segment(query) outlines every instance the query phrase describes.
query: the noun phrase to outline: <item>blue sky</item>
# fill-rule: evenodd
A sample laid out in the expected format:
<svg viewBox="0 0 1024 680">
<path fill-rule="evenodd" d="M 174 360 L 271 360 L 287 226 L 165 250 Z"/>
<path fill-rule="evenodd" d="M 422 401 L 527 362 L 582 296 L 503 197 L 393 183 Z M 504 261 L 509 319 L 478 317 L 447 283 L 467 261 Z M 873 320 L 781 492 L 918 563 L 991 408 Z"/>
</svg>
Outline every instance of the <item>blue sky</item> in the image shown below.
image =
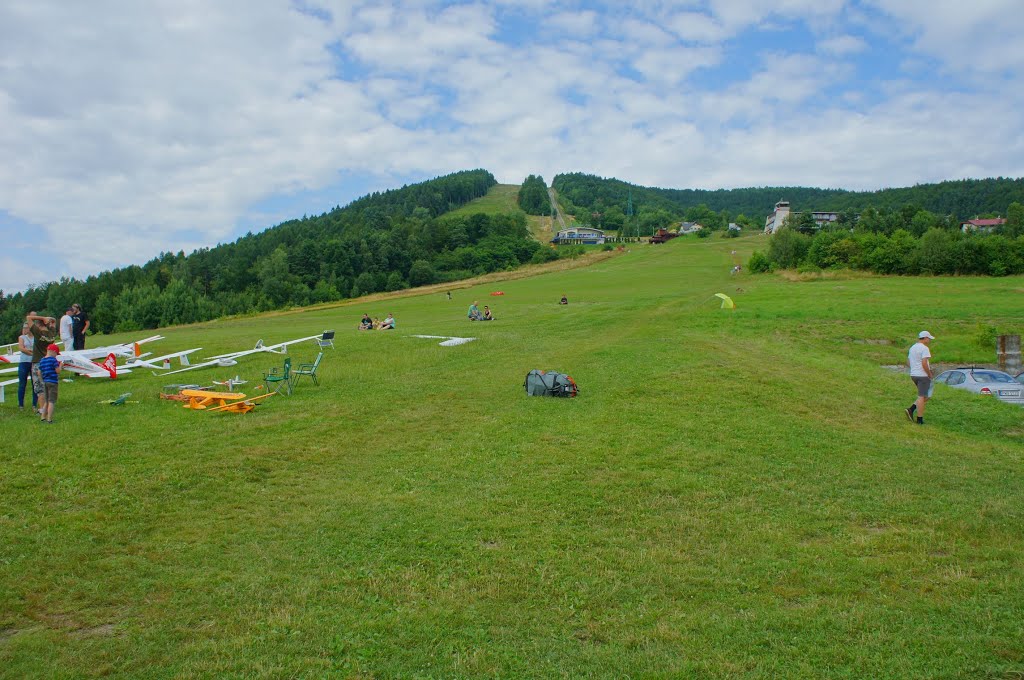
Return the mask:
<svg viewBox="0 0 1024 680">
<path fill-rule="evenodd" d="M 11 291 L 36 283 L 145 261 L 159 253 L 214 245 L 304 214 L 318 214 L 365 194 L 463 169 L 487 168 L 502 182 L 519 183 L 526 175 L 584 171 L 646 185 L 681 188 L 799 185 L 868 189 L 967 177 L 1024 176 L 1024 42 L 1015 34 L 1024 17 L 1021 0 L 727 0 L 592 2 L 533 0 L 480 2 L 350 1 L 70 3 L 53 0 L 8 0 L 0 6 L 0 289 Z"/>
</svg>

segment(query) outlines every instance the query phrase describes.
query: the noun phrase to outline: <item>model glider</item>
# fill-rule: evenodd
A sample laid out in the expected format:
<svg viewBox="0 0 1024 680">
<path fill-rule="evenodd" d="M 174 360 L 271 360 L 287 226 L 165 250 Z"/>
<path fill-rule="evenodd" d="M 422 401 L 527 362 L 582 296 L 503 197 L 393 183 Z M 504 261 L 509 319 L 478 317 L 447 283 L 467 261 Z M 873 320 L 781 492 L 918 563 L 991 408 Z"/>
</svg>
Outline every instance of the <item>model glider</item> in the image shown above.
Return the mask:
<svg viewBox="0 0 1024 680">
<path fill-rule="evenodd" d="M 211 366 L 228 367 L 237 365 L 239 359 L 245 356 L 262 353 L 286 354 L 288 346 L 295 344 L 312 340 L 320 340 L 322 334 L 312 336 L 304 337 L 268 346 L 260 339 L 252 349 L 212 356 L 200 363 L 187 366 L 171 371 L 160 373 L 153 372 L 158 375 L 169 375 Z"/>
<path fill-rule="evenodd" d="M 148 355 L 142 355 L 134 357 L 128 361 L 120 368 L 127 369 L 142 367 L 166 371 L 171 368 L 171 359 L 177 358 L 182 367 L 191 365 L 187 355 L 201 350 L 203 348 L 193 348 L 156 357 L 148 357 Z"/>
<path fill-rule="evenodd" d="M 735 304 L 732 299 L 728 296 L 722 293 L 718 293 L 714 296 L 722 300 L 721 309 L 735 309 Z"/>
</svg>

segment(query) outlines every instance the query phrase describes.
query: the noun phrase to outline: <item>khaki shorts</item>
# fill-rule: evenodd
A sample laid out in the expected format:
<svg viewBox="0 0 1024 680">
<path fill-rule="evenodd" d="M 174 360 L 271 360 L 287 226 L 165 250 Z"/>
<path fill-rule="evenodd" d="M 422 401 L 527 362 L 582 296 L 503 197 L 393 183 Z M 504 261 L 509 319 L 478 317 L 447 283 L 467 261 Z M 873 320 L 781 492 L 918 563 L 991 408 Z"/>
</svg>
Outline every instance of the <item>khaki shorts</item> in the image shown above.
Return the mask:
<svg viewBox="0 0 1024 680">
<path fill-rule="evenodd" d="M 59 383 L 44 383 L 46 401 L 50 404 L 55 404 L 57 401 Z"/>
<path fill-rule="evenodd" d="M 924 376 L 910 376 L 917 387 L 919 397 L 930 397 L 931 378 Z"/>
</svg>

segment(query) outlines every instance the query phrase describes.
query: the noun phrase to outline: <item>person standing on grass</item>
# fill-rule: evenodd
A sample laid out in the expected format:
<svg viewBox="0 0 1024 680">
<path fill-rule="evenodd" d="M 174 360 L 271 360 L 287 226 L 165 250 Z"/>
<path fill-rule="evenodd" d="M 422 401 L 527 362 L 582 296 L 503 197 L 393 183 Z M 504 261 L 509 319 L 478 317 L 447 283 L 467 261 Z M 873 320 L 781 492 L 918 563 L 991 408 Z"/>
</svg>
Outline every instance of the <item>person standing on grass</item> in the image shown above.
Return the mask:
<svg viewBox="0 0 1024 680">
<path fill-rule="evenodd" d="M 24 409 L 24 400 L 27 384 L 31 376 L 32 368 L 32 358 L 34 342 L 34 338 L 30 333 L 30 324 L 26 322 L 23 326 L 21 335 L 19 337 L 18 344 L 21 355 L 18 367 L 18 403 L 19 409 Z M 37 407 L 38 402 L 38 398 L 34 389 L 31 398 L 34 412 Z"/>
<path fill-rule="evenodd" d="M 56 326 L 56 319 L 52 317 L 46 317 L 30 312 L 26 317 L 26 321 L 33 325 L 28 329 L 33 338 L 32 365 L 31 372 L 34 394 L 37 398 L 40 412 L 45 411 L 46 399 L 42 378 L 39 372 L 39 363 L 45 356 L 47 347 L 54 342 Z"/>
<path fill-rule="evenodd" d="M 915 414 L 917 424 L 924 424 L 925 405 L 930 397 L 931 386 L 933 374 L 930 363 L 931 354 L 929 346 L 934 337 L 927 331 L 920 331 L 918 338 L 918 342 L 913 345 L 909 351 L 908 358 L 911 378 L 917 387 L 918 394 L 917 401 L 904 411 L 911 422 L 915 422 Z"/>
<path fill-rule="evenodd" d="M 60 369 L 60 365 L 57 359 L 59 348 L 56 344 L 49 344 L 46 349 L 46 355 L 39 363 L 39 372 L 43 380 L 45 400 L 40 417 L 41 422 L 52 424 L 54 408 L 57 400 L 59 382 L 58 373 Z"/>
<path fill-rule="evenodd" d="M 65 351 L 71 351 L 75 349 L 74 336 L 73 328 L 74 324 L 73 316 L 74 312 L 70 306 L 61 318 L 59 324 L 59 332 L 62 343 L 63 342 Z"/>
<path fill-rule="evenodd" d="M 85 334 L 90 326 L 90 320 L 79 304 L 75 302 L 72 306 L 73 335 L 74 345 L 73 349 L 78 350 L 85 350 Z"/>
</svg>

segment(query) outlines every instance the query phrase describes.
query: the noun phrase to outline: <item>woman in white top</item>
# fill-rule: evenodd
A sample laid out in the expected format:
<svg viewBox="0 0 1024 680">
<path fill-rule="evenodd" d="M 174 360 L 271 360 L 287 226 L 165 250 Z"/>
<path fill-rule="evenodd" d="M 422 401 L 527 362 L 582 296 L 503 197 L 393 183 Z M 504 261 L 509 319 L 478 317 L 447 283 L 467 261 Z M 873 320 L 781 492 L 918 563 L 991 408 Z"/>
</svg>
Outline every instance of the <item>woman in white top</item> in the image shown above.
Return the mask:
<svg viewBox="0 0 1024 680">
<path fill-rule="evenodd" d="M 34 338 L 29 331 L 29 324 L 23 324 L 21 335 L 19 335 L 18 344 L 21 355 L 18 367 L 18 407 L 24 409 L 24 399 L 27 383 L 31 375 L 32 361 L 32 355 L 34 344 Z M 33 389 L 32 398 L 33 409 L 37 408 L 37 396 Z"/>
</svg>

